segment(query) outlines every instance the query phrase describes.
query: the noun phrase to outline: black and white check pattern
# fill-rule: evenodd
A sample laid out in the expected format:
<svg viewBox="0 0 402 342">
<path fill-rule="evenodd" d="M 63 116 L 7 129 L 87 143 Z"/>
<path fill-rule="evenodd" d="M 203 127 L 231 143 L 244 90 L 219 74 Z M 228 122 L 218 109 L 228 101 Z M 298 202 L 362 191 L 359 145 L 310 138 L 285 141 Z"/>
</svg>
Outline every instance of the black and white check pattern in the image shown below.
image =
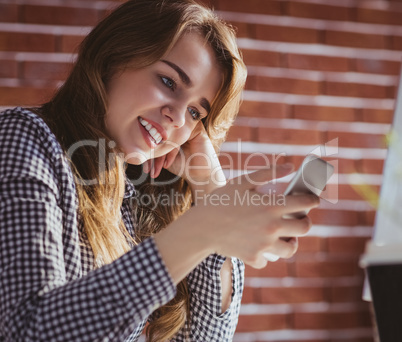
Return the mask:
<svg viewBox="0 0 402 342">
<path fill-rule="evenodd" d="M 137 341 L 149 316 L 154 310 L 174 297 L 176 289 L 152 238 L 148 239 L 111 264 L 95 269 L 93 255 L 87 243 L 78 214 L 78 203 L 73 176 L 60 145 L 43 120 L 26 109 L 16 108 L 0 113 L 0 341 Z M 243 287 L 244 265 L 238 259 L 232 258 L 233 272 L 233 291 L 231 307 L 221 314 L 220 270 L 225 258 L 218 255 L 211 255 L 189 274 L 188 280 L 191 296 L 191 318 L 187 328 L 183 328 L 174 341 L 220 342 L 232 340 L 238 317 Z M 128 203 L 135 190 L 132 184 L 126 180 L 126 191 L 121 211 L 123 219 L 130 233 L 134 232 L 134 220 Z"/>
</svg>

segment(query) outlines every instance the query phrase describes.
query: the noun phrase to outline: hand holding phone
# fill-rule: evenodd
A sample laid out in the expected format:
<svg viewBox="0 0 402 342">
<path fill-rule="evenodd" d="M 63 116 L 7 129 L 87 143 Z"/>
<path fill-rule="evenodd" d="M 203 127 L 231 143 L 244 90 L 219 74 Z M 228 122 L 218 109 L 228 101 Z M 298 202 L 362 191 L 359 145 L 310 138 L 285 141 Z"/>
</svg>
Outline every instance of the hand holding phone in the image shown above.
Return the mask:
<svg viewBox="0 0 402 342">
<path fill-rule="evenodd" d="M 308 155 L 303 161 L 300 167 L 286 189 L 283 195 L 302 194 L 308 194 L 310 193 L 319 196 L 324 189 L 329 179 L 332 175 L 334 171 L 334 166 L 315 155 Z M 308 210 L 287 215 L 284 217 L 293 218 L 302 218 L 308 214 Z M 277 261 L 279 257 L 271 253 L 264 253 L 265 258 L 270 261 Z"/>
</svg>

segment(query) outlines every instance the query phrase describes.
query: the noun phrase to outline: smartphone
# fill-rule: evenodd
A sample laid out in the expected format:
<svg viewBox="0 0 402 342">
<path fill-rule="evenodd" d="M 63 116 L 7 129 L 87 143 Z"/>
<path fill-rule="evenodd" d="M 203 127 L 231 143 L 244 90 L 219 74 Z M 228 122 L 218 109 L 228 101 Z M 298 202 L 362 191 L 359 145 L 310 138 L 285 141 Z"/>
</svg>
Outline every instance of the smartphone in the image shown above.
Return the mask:
<svg viewBox="0 0 402 342">
<path fill-rule="evenodd" d="M 306 156 L 298 170 L 286 189 L 283 195 L 300 194 L 315 194 L 316 196 L 320 196 L 330 178 L 334 172 L 334 166 L 315 155 L 310 154 Z M 302 218 L 308 214 L 308 211 L 303 211 L 290 214 L 285 216 L 285 218 Z M 270 261 L 277 261 L 279 257 L 271 253 L 264 253 L 264 257 Z M 288 238 L 282 238 L 285 240 Z"/>
<path fill-rule="evenodd" d="M 334 172 L 334 166 L 317 156 L 311 154 L 306 156 L 298 170 L 285 191 L 283 195 L 300 194 L 315 194 L 316 196 L 320 196 L 330 178 Z M 305 212 L 294 213 L 288 216 L 296 218 L 301 218 L 307 215 L 309 211 L 303 211 Z"/>
</svg>

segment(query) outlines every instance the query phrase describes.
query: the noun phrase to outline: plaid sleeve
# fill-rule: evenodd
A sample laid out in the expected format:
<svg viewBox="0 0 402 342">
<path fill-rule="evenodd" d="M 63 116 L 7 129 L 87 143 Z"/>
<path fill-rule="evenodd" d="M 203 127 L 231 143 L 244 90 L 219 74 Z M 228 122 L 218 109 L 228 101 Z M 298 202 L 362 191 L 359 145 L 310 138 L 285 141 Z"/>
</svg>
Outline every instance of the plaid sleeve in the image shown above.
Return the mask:
<svg viewBox="0 0 402 342">
<path fill-rule="evenodd" d="M 1 114 L 0 119 L 0 341 L 87 341 L 100 340 L 108 336 L 113 336 L 114 331 L 129 331 L 128 327 L 139 325 L 156 308 L 164 304 L 174 297 L 176 289 L 152 238 L 148 239 L 114 262 L 73 281 L 66 280 L 66 268 L 63 242 L 63 213 L 59 203 L 62 201 L 51 149 L 41 134 L 41 128 L 32 122 L 14 114 Z"/>
<path fill-rule="evenodd" d="M 222 297 L 220 271 L 226 258 L 217 254 L 212 254 L 207 258 L 190 273 L 187 278 L 190 294 L 190 303 L 191 317 L 188 326 L 179 335 L 178 341 L 192 341 L 227 342 L 232 341 L 234 333 L 237 325 L 244 283 L 244 265 L 242 261 L 236 258 L 231 258 L 232 266 L 232 300 L 229 308 L 225 312 L 221 312 Z"/>
</svg>

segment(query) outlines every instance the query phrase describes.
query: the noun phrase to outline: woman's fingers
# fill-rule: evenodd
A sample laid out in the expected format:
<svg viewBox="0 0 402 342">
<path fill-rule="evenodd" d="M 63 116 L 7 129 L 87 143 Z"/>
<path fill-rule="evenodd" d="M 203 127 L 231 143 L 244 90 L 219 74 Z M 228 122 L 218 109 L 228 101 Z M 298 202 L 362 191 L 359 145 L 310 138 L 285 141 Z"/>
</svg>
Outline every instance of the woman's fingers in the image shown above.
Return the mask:
<svg viewBox="0 0 402 342">
<path fill-rule="evenodd" d="M 258 251 L 249 257 L 251 258 L 242 259 L 245 263 L 257 269 L 265 267 L 269 261 L 264 255 L 265 253 L 282 258 L 287 259 L 293 256 L 296 252 L 298 248 L 298 241 L 296 238 L 292 238 L 287 241 L 281 240 L 283 239 L 278 238 L 275 242 L 271 243 L 266 249 Z"/>
<path fill-rule="evenodd" d="M 291 215 L 292 213 L 296 213 L 310 210 L 318 206 L 320 202 L 319 198 L 315 195 L 311 194 L 299 194 L 295 195 L 291 195 L 285 196 L 283 204 L 277 206 L 279 212 L 283 215 Z"/>
<path fill-rule="evenodd" d="M 151 177 L 154 178 L 158 177 L 162 169 L 165 162 L 166 156 L 163 156 L 153 159 L 153 166 L 151 171 L 150 174 Z"/>
<path fill-rule="evenodd" d="M 312 224 L 311 219 L 307 216 L 303 217 L 305 218 L 299 219 L 288 219 L 282 218 L 280 223 L 281 227 L 281 232 L 278 234 L 282 237 L 297 237 L 306 235 L 310 229 Z M 283 238 L 285 242 L 287 238 Z"/>
<path fill-rule="evenodd" d="M 166 155 L 165 161 L 163 167 L 167 169 L 172 165 L 176 158 L 180 150 L 179 148 L 174 148 L 173 150 Z"/>
<path fill-rule="evenodd" d="M 281 258 L 287 259 L 292 257 L 296 252 L 298 248 L 298 239 L 294 238 L 292 238 L 286 241 L 282 239 L 279 239 L 271 246 L 264 252 L 268 252 L 277 256 Z"/>
<path fill-rule="evenodd" d="M 150 160 L 146 160 L 143 164 L 143 172 L 145 173 L 149 173 L 151 169 L 151 165 L 152 161 Z"/>
<path fill-rule="evenodd" d="M 176 158 L 180 151 L 179 149 L 175 149 L 163 156 L 145 161 L 142 166 L 143 168 L 143 172 L 148 173 L 149 173 L 152 178 L 155 178 L 159 176 L 162 169 L 163 168 L 168 169 L 174 162 Z"/>
</svg>

